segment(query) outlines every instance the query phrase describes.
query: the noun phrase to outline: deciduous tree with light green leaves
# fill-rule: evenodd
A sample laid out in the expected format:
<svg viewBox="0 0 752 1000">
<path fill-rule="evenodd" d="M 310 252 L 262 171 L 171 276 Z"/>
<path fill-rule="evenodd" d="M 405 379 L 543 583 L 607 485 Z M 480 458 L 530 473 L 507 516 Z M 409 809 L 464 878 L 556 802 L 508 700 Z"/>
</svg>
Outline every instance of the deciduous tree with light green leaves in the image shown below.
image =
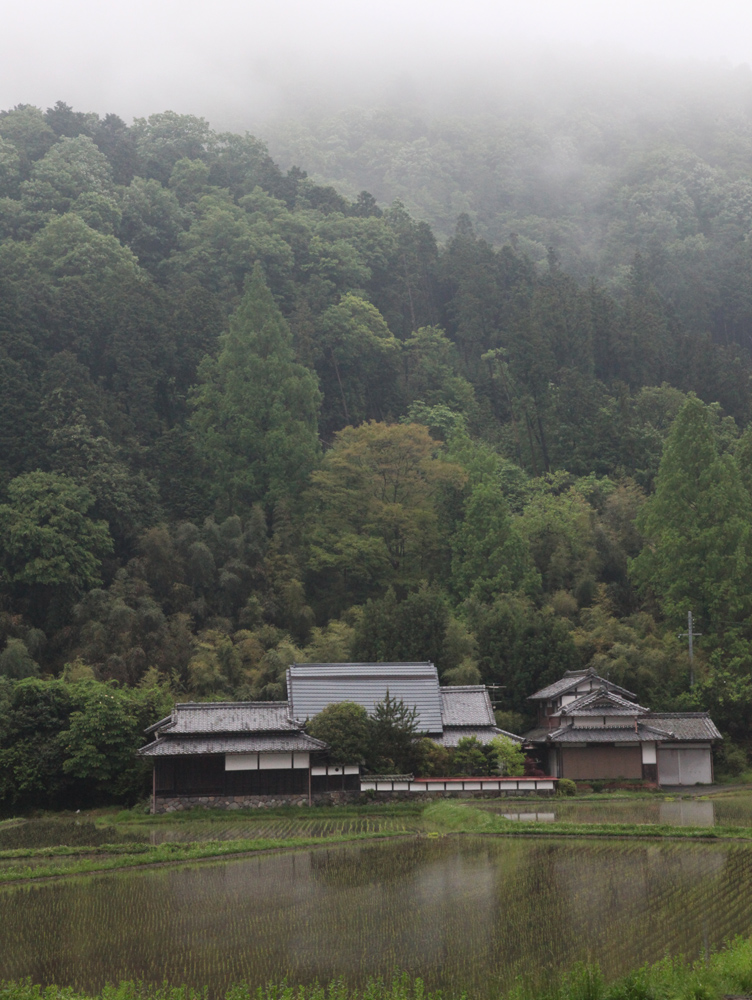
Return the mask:
<svg viewBox="0 0 752 1000">
<path fill-rule="evenodd" d="M 426 427 L 414 424 L 390 424 L 371 422 L 356 428 L 348 427 L 337 433 L 334 444 L 313 476 L 313 485 L 308 495 L 309 507 L 310 567 L 327 579 L 332 589 L 339 588 L 351 605 L 392 583 L 409 585 L 430 574 L 445 543 L 440 530 L 437 501 L 442 489 L 462 485 L 466 477 L 462 469 L 437 457 L 440 447 L 430 436 Z"/>
<path fill-rule="evenodd" d="M 201 456 L 212 479 L 216 505 L 225 513 L 247 513 L 259 500 L 271 509 L 281 498 L 298 496 L 320 456 L 317 427 L 320 398 L 316 375 L 295 360 L 291 333 L 269 290 L 260 267 L 256 265 L 238 310 L 230 317 L 229 330 L 222 338 L 218 358 L 206 358 L 199 369 L 199 381 L 194 391 L 192 424 Z"/>
<path fill-rule="evenodd" d="M 509 776 L 518 776 L 524 774 L 525 755 L 521 744 L 502 734 L 493 738 L 489 743 L 496 755 L 499 773 Z"/>
<path fill-rule="evenodd" d="M 485 602 L 492 602 L 498 594 L 521 590 L 533 593 L 540 588 L 540 577 L 532 562 L 528 544 L 514 527 L 508 506 L 497 483 L 485 481 L 474 488 L 465 504 L 465 516 L 453 539 L 452 580 L 456 594 L 461 600 L 471 596 Z"/>
</svg>

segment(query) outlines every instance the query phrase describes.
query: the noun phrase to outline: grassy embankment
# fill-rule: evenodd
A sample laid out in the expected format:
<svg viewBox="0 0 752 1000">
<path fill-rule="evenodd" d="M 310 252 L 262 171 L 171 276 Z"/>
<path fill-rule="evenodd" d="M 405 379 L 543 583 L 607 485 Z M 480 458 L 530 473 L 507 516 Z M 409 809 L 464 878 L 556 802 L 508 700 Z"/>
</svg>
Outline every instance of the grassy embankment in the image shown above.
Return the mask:
<svg viewBox="0 0 752 1000">
<path fill-rule="evenodd" d="M 681 958 L 669 959 L 636 970 L 608 984 L 597 965 L 578 966 L 545 988 L 531 988 L 523 982 L 499 1000 L 718 1000 L 725 995 L 741 995 L 752 993 L 752 939 L 739 939 L 706 959 L 691 963 Z M 225 1000 L 451 1000 L 450 995 L 426 990 L 422 981 L 403 975 L 390 982 L 370 981 L 363 989 L 353 989 L 340 981 L 324 986 L 292 986 L 285 984 L 256 987 L 240 984 L 232 986 L 225 995 Z M 0 984 L 0 1000 L 205 1000 L 208 991 L 181 987 L 156 987 L 130 982 L 106 987 L 96 997 L 53 985 L 43 989 L 28 982 Z"/>
<path fill-rule="evenodd" d="M 252 852 L 311 847 L 319 845 L 410 835 L 412 831 L 402 830 L 381 830 L 383 831 L 329 833 L 325 835 L 277 838 L 246 838 L 226 841 L 210 840 L 191 842 L 170 842 L 157 845 L 130 843 L 101 844 L 94 846 L 64 846 L 40 848 L 20 848 L 0 852 L 0 864 L 10 862 L 9 866 L 0 868 L 0 883 L 87 873 L 159 864 L 185 862 L 247 854 Z"/>
<path fill-rule="evenodd" d="M 602 837 L 675 838 L 713 840 L 727 839 L 752 841 L 752 827 L 719 826 L 707 827 L 679 826 L 665 824 L 553 822 L 544 822 L 509 820 L 500 815 L 467 804 L 445 800 L 426 807 L 421 818 L 423 826 L 426 830 L 442 833 L 457 833 L 490 834 L 505 836 L 533 835 L 537 836 Z"/>
</svg>

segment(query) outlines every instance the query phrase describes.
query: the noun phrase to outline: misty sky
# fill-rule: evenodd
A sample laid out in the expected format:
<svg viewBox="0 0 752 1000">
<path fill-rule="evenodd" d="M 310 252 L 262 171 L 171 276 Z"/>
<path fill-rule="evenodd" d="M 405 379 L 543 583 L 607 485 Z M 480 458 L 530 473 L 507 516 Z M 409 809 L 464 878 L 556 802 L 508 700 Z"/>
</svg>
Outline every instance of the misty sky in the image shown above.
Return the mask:
<svg viewBox="0 0 752 1000">
<path fill-rule="evenodd" d="M 379 0 L 267 0 L 214 0 L 135 0 L 119 4 L 90 0 L 17 0 L 4 10 L 0 47 L 0 109 L 27 102 L 46 107 L 61 98 L 80 110 L 114 111 L 127 119 L 165 109 L 205 115 L 222 126 L 277 113 L 318 93 L 336 94 L 341 103 L 402 80 L 471 83 L 479 68 L 514 61 L 534 67 L 547 57 L 613 59 L 636 55 L 752 63 L 752 3 L 735 0 L 511 0 Z"/>
</svg>

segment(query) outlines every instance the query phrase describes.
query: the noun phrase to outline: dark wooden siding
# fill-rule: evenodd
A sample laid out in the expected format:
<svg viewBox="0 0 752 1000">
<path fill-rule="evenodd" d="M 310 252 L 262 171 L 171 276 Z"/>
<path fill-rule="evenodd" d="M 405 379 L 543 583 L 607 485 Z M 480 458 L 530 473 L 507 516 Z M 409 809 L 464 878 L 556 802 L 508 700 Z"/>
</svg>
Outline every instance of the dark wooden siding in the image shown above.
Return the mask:
<svg viewBox="0 0 752 1000">
<path fill-rule="evenodd" d="M 287 795 L 308 794 L 308 768 L 235 771 L 225 771 L 224 754 L 211 755 L 159 758 L 155 762 L 155 789 L 158 794 L 193 795 L 268 795 L 283 794 Z"/>
<path fill-rule="evenodd" d="M 620 778 L 642 778 L 642 756 L 640 747 L 624 747 L 604 745 L 582 748 L 561 748 L 562 768 L 561 777 L 580 780 Z"/>
<path fill-rule="evenodd" d="M 292 795 L 307 795 L 308 789 L 308 769 L 300 768 L 296 769 L 284 769 L 233 771 L 225 772 L 225 795 L 273 795 L 277 794 Z"/>
<path fill-rule="evenodd" d="M 360 788 L 360 778 L 359 774 L 352 774 L 348 775 L 316 775 L 312 777 L 312 793 L 346 790 L 349 791 L 358 791 Z"/>
</svg>

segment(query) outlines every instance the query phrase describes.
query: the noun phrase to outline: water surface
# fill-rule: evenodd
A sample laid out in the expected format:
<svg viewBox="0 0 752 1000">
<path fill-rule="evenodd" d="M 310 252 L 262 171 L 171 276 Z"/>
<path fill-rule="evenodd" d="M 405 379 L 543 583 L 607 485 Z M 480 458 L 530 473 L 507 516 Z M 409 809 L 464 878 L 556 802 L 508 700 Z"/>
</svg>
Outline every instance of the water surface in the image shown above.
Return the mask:
<svg viewBox="0 0 752 1000">
<path fill-rule="evenodd" d="M 613 799 L 606 793 L 583 800 L 570 801 L 556 799 L 532 804 L 485 804 L 483 806 L 512 820 L 546 822 L 658 824 L 677 826 L 752 826 L 752 794 L 745 792 L 702 798 Z"/>
<path fill-rule="evenodd" d="M 510 986 L 518 975 L 541 979 L 567 968 L 579 960 L 598 959 L 610 977 L 669 953 L 699 956 L 736 934 L 752 934 L 752 848 L 739 844 L 444 837 L 438 840 L 421 838 L 321 848 L 226 861 L 108 874 L 0 889 L 0 979 L 30 976 L 33 981 L 97 990 L 106 982 L 129 978 L 209 987 L 215 997 L 236 980 L 258 985 L 287 977 L 291 983 L 343 977 L 360 984 L 369 975 L 391 976 L 398 968 L 424 977 L 429 985 L 487 1000 Z"/>
</svg>

